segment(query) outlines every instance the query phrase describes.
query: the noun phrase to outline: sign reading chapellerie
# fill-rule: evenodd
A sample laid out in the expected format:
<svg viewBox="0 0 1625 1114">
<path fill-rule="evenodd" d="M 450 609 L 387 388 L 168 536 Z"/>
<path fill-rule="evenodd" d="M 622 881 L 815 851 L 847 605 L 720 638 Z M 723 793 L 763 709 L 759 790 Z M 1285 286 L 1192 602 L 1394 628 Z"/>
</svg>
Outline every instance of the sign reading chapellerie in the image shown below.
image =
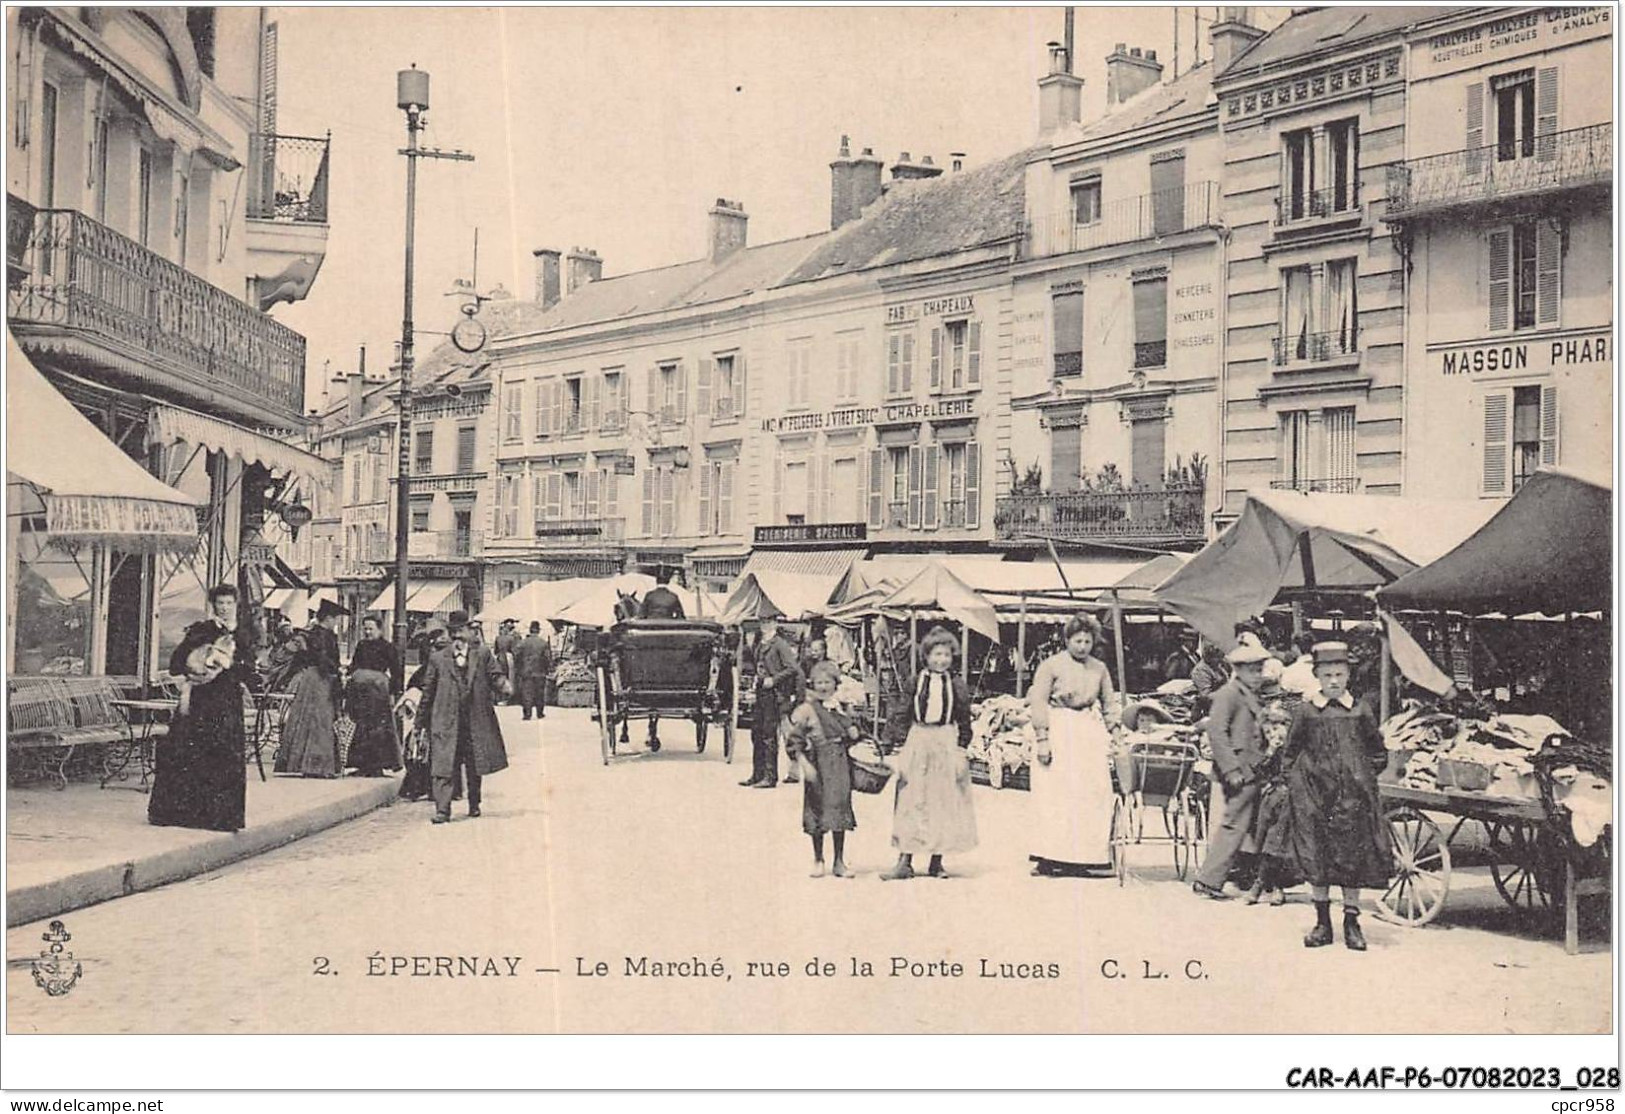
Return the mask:
<svg viewBox="0 0 1625 1114">
<path fill-rule="evenodd" d="M 861 542 L 866 540 L 866 524 L 859 522 L 757 526 L 754 531 L 754 540 L 757 545 L 811 542 Z"/>
<path fill-rule="evenodd" d="M 830 411 L 787 415 L 763 419 L 762 429 L 770 433 L 786 433 L 855 428 L 886 424 L 975 416 L 975 398 L 963 397 L 925 402 L 902 402 L 870 407 L 853 407 Z"/>
<path fill-rule="evenodd" d="M 886 309 L 886 321 L 888 325 L 917 320 L 923 317 L 936 317 L 974 313 L 974 298 L 971 294 L 889 305 Z"/>
</svg>

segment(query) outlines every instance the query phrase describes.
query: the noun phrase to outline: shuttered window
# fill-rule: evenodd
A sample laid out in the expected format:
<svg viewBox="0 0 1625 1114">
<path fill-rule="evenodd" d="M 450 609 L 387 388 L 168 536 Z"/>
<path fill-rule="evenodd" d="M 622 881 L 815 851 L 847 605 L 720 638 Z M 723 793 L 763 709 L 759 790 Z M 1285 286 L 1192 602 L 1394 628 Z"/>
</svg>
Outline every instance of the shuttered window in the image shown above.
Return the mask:
<svg viewBox="0 0 1625 1114">
<path fill-rule="evenodd" d="M 656 469 L 652 466 L 646 466 L 643 474 L 642 497 L 642 534 L 648 538 L 656 535 L 656 519 L 655 515 L 656 499 Z"/>
<path fill-rule="evenodd" d="M 934 444 L 922 447 L 922 469 L 923 473 L 921 486 L 922 528 L 929 530 L 936 529 L 938 525 L 939 511 L 940 446 Z"/>
<path fill-rule="evenodd" d="M 1487 391 L 1483 399 L 1482 481 L 1481 491 L 1484 496 L 1503 496 L 1509 493 L 1509 450 L 1511 391 Z"/>
<path fill-rule="evenodd" d="M 1134 421 L 1131 425 L 1131 481 L 1134 485 L 1154 489 L 1161 489 L 1165 477 L 1166 440 L 1166 420 L 1159 418 Z"/>
<path fill-rule="evenodd" d="M 1468 178 L 1477 178 L 1483 174 L 1487 163 L 1485 157 L 1485 88 L 1483 82 L 1474 82 L 1467 86 L 1465 92 L 1465 110 L 1464 114 L 1466 130 L 1465 144 L 1468 154 L 1465 170 Z"/>
<path fill-rule="evenodd" d="M 1504 227 L 1490 229 L 1485 232 L 1485 283 L 1488 293 L 1488 328 L 1492 333 L 1559 325 L 1561 320 L 1561 285 L 1562 231 L 1549 220 L 1538 218 Z"/>
<path fill-rule="evenodd" d="M 980 527 L 981 481 L 981 453 L 979 443 L 975 441 L 966 442 L 964 454 L 964 524 L 967 529 L 976 529 Z"/>
<path fill-rule="evenodd" d="M 433 474 L 433 427 L 421 427 L 415 431 L 414 454 L 414 473 L 420 475 Z"/>
<path fill-rule="evenodd" d="M 885 451 L 881 449 L 869 450 L 868 485 L 868 526 L 879 529 L 885 523 L 885 498 L 884 485 L 885 463 Z"/>
<path fill-rule="evenodd" d="M 522 437 L 522 383 L 513 383 L 504 386 L 503 399 L 504 438 L 508 441 L 519 441 Z"/>
<path fill-rule="evenodd" d="M 1134 368 L 1165 366 L 1166 361 L 1167 311 L 1167 279 L 1160 278 L 1137 282 L 1133 285 L 1135 336 Z"/>
<path fill-rule="evenodd" d="M 908 450 L 908 475 L 907 524 L 910 529 L 920 529 L 923 521 L 924 452 L 922 446 L 910 446 Z"/>
<path fill-rule="evenodd" d="M 476 471 L 476 447 L 477 427 L 473 425 L 466 425 L 458 427 L 457 461 L 457 472 L 466 474 Z"/>
<path fill-rule="evenodd" d="M 716 529 L 718 533 L 725 534 L 731 533 L 733 529 L 733 515 L 734 481 L 737 462 L 733 460 L 719 461 L 716 485 L 716 496 L 717 506 Z"/>
<path fill-rule="evenodd" d="M 1157 158 L 1150 166 L 1152 212 L 1154 235 L 1161 236 L 1181 231 L 1185 226 L 1185 156 L 1181 153 L 1177 155 Z"/>
<path fill-rule="evenodd" d="M 1337 407 L 1324 410 L 1321 417 L 1324 430 L 1326 463 L 1325 468 L 1326 478 L 1333 480 L 1353 480 L 1357 475 L 1356 434 L 1356 407 Z"/>
<path fill-rule="evenodd" d="M 1071 422 L 1057 427 L 1052 426 L 1051 445 L 1050 490 L 1059 493 L 1078 491 L 1080 485 L 1082 436 L 1080 428 Z"/>
<path fill-rule="evenodd" d="M 912 395 L 915 355 L 915 333 L 911 330 L 895 330 L 887 334 L 887 376 L 886 387 L 888 395 Z"/>
<path fill-rule="evenodd" d="M 1052 299 L 1054 374 L 1057 378 L 1082 376 L 1083 328 L 1083 290 L 1056 294 Z"/>
<path fill-rule="evenodd" d="M 1543 161 L 1552 161 L 1556 156 L 1556 141 L 1555 134 L 1558 130 L 1558 100 L 1559 76 L 1557 67 L 1541 68 L 1537 73 L 1535 94 L 1536 110 L 1535 129 L 1537 158 Z"/>
</svg>

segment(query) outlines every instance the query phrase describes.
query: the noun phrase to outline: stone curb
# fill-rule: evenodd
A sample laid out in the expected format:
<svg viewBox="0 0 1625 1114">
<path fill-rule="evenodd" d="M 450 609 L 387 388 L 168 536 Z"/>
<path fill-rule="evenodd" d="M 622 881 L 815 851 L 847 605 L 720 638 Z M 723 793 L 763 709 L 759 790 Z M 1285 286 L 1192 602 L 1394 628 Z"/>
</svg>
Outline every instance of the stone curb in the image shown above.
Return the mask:
<svg viewBox="0 0 1625 1114">
<path fill-rule="evenodd" d="M 192 877 L 268 851 L 394 803 L 398 798 L 399 778 L 386 778 L 357 793 L 288 815 L 268 824 L 235 833 L 220 833 L 194 845 L 148 855 L 142 859 L 111 864 L 7 892 L 7 929 Z"/>
</svg>

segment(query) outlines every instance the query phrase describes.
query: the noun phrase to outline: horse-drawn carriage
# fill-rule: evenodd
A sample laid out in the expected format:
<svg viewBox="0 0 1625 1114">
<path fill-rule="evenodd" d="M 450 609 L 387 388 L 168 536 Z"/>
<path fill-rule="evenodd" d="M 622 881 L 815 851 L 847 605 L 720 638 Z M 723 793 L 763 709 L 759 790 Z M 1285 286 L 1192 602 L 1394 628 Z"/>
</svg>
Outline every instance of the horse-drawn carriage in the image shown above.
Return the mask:
<svg viewBox="0 0 1625 1114">
<path fill-rule="evenodd" d="M 738 688 L 734 660 L 721 624 L 701 620 L 626 619 L 616 623 L 600 641 L 596 657 L 597 701 L 595 716 L 599 723 L 604 764 L 608 765 L 618 743 L 626 744 L 630 719 L 648 717 L 650 726 L 649 750 L 659 751 L 658 723 L 661 718 L 686 719 L 694 724 L 697 752 L 705 751 L 709 726 L 714 723 L 722 726 L 724 758 L 731 763 L 736 729 Z"/>
</svg>

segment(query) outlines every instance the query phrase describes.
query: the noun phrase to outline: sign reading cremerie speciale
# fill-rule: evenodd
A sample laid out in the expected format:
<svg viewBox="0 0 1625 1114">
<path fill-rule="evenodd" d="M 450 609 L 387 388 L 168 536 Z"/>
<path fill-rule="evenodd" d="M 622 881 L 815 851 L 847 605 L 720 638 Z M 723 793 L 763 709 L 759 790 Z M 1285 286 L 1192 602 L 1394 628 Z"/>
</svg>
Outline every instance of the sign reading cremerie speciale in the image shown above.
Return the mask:
<svg viewBox="0 0 1625 1114">
<path fill-rule="evenodd" d="M 784 433 L 853 428 L 914 421 L 975 416 L 975 398 L 966 397 L 926 402 L 904 402 L 868 407 L 852 407 L 823 412 L 785 415 L 763 419 L 762 430 L 771 433 Z"/>
</svg>

